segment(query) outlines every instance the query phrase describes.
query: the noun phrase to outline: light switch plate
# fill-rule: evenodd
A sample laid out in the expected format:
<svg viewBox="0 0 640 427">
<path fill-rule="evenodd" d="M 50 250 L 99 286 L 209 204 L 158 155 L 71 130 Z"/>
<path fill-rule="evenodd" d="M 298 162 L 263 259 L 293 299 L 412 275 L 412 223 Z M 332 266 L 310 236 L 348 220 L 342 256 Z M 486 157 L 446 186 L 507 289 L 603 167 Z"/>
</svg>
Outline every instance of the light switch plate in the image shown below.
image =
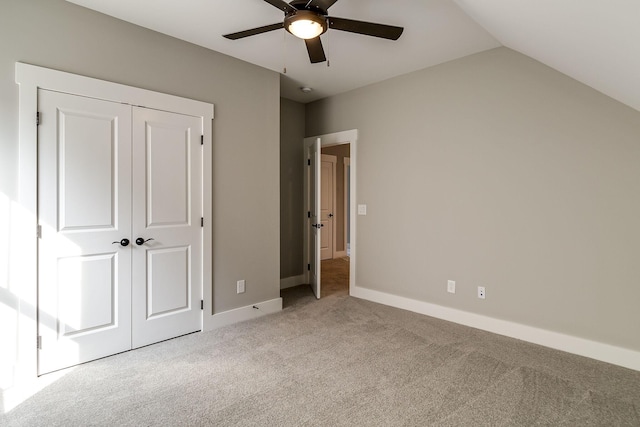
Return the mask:
<svg viewBox="0 0 640 427">
<path fill-rule="evenodd" d="M 367 213 L 367 205 L 365 204 L 359 204 L 358 207 L 358 215 L 366 215 Z"/>
<path fill-rule="evenodd" d="M 447 290 L 450 294 L 451 293 L 455 294 L 455 290 L 456 282 L 452 280 L 448 280 L 447 285 Z"/>
</svg>

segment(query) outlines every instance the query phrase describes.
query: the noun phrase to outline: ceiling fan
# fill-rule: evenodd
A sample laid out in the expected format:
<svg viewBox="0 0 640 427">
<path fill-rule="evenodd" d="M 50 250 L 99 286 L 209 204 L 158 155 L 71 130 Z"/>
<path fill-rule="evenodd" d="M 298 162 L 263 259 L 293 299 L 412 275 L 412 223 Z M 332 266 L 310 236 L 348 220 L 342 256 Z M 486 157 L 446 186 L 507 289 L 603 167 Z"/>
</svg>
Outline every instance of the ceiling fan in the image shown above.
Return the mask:
<svg viewBox="0 0 640 427">
<path fill-rule="evenodd" d="M 324 50 L 319 36 L 326 32 L 328 28 L 392 40 L 397 40 L 403 32 L 402 27 L 367 22 L 329 16 L 327 10 L 339 0 L 294 0 L 287 4 L 284 0 L 263 0 L 266 2 L 283 11 L 285 15 L 283 22 L 224 35 L 228 39 L 235 40 L 272 31 L 283 28 L 295 36 L 304 39 L 311 63 L 317 63 L 326 61 Z"/>
</svg>

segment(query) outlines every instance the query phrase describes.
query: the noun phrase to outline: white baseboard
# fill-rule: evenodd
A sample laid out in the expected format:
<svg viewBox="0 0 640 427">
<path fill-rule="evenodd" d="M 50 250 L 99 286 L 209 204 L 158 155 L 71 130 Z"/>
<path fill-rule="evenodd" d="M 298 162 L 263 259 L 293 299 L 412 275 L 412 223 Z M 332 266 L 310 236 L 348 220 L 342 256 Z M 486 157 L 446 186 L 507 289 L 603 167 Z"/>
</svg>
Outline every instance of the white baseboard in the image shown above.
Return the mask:
<svg viewBox="0 0 640 427">
<path fill-rule="evenodd" d="M 301 275 L 288 277 L 280 279 L 280 289 L 285 289 L 303 284 L 305 284 L 306 280 L 305 275 L 303 274 Z"/>
<path fill-rule="evenodd" d="M 215 314 L 208 319 L 205 319 L 203 331 L 211 330 L 236 323 L 260 317 L 269 314 L 278 312 L 282 310 L 282 298 L 278 298 L 230 310 Z"/>
<path fill-rule="evenodd" d="M 640 371 L 640 352 L 635 351 L 573 336 L 499 319 L 416 300 L 356 286 L 352 286 L 351 296 L 430 316 L 494 333 L 514 338 L 601 361 Z"/>
</svg>

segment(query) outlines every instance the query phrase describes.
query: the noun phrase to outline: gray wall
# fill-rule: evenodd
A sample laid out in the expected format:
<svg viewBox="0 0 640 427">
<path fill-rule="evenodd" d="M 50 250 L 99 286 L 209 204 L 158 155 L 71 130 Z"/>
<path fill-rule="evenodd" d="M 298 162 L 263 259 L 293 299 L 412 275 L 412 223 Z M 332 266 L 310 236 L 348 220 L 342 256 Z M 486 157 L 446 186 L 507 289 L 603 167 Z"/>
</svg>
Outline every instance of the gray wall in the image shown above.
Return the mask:
<svg viewBox="0 0 640 427">
<path fill-rule="evenodd" d="M 0 15 L 0 216 L 4 217 L 13 201 L 17 200 L 18 120 L 18 87 L 15 83 L 14 64 L 19 61 L 208 102 L 215 104 L 215 118 L 213 122 L 213 277 L 214 312 L 219 312 L 279 297 L 279 74 L 188 43 L 99 14 L 61 0 L 2 0 Z M 7 283 L 10 223 L 0 224 L 0 314 L 6 322 L 1 327 L 2 367 L 0 386 L 6 386 L 10 376 L 12 343 L 15 338 L 14 327 L 18 287 Z M 246 279 L 246 294 L 237 295 L 235 289 L 237 279 Z"/>
<path fill-rule="evenodd" d="M 368 205 L 368 214 L 357 218 L 357 286 L 368 288 L 640 351 L 640 161 L 640 113 L 529 58 L 506 48 L 498 48 L 309 104 L 307 110 L 306 136 L 357 128 L 358 132 L 357 201 Z M 446 293 L 446 279 L 457 280 L 457 294 Z M 476 299 L 476 286 L 486 286 L 486 300 Z"/>
<path fill-rule="evenodd" d="M 296 276 L 303 274 L 303 211 L 304 207 L 303 198 L 303 145 L 305 122 L 305 108 L 303 104 L 282 98 L 280 106 L 281 110 L 280 121 L 280 255 L 280 277 L 284 278 Z"/>
</svg>

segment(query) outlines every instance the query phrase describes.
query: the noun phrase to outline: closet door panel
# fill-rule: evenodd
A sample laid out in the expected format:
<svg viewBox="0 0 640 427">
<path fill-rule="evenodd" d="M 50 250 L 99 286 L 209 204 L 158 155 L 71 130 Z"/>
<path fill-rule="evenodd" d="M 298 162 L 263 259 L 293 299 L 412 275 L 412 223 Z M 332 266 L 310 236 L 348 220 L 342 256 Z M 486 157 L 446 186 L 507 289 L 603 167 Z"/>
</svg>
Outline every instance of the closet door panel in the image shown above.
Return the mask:
<svg viewBox="0 0 640 427">
<path fill-rule="evenodd" d="M 167 227 L 189 227 L 190 223 L 191 197 L 190 191 L 192 162 L 190 141 L 193 129 L 157 121 L 153 122 L 147 121 L 145 125 L 145 138 L 146 172 L 145 180 L 146 200 L 146 228 Z"/>
<path fill-rule="evenodd" d="M 134 348 L 200 330 L 202 322 L 200 303 L 202 296 L 202 230 L 200 220 L 202 213 L 202 150 L 200 141 L 202 133 L 202 119 L 198 117 L 134 107 L 133 116 L 134 153 L 133 160 L 133 240 L 140 239 L 133 247 L 133 271 L 132 314 L 133 318 L 132 339 Z"/>
<path fill-rule="evenodd" d="M 38 90 L 38 102 L 42 120 L 38 132 L 38 222 L 42 233 L 39 239 L 38 330 L 42 346 L 38 354 L 38 373 L 42 374 L 130 349 L 131 343 L 131 248 L 120 244 L 121 239 L 131 237 L 131 106 L 51 91 Z"/>
<path fill-rule="evenodd" d="M 178 247 L 158 249 L 150 249 L 146 251 L 147 257 L 147 293 L 146 300 L 148 305 L 147 314 L 148 319 L 190 309 L 190 286 L 189 268 L 191 264 L 190 255 L 190 247 Z"/>
</svg>

